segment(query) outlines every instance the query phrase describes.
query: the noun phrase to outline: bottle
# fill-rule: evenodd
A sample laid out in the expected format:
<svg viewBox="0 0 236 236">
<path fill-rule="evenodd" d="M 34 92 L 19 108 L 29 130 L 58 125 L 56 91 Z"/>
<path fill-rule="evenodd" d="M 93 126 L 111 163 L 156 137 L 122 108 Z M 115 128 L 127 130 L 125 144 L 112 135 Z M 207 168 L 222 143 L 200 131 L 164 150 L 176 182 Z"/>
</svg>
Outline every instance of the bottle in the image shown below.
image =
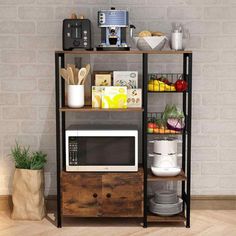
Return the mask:
<svg viewBox="0 0 236 236">
<path fill-rule="evenodd" d="M 178 31 L 179 30 L 174 30 L 174 32 L 172 32 L 171 37 L 171 49 L 176 50 L 183 50 L 183 36 L 182 32 Z"/>
</svg>

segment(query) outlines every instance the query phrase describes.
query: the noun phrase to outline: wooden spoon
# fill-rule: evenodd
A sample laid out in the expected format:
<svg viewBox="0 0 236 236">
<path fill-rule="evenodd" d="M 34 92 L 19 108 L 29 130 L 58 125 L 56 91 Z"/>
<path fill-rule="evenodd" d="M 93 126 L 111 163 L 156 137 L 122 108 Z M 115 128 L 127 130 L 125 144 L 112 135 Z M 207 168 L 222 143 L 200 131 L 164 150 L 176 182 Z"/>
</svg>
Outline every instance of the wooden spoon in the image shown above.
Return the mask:
<svg viewBox="0 0 236 236">
<path fill-rule="evenodd" d="M 78 84 L 79 80 L 78 77 L 79 69 L 77 68 L 75 68 L 74 72 L 74 76 L 75 84 Z"/>
<path fill-rule="evenodd" d="M 86 67 L 85 69 L 84 67 L 80 69 L 78 75 L 78 84 L 82 85 L 83 83 L 84 85 L 84 81 L 87 73 Z"/>
<path fill-rule="evenodd" d="M 69 78 L 68 77 L 68 73 L 66 69 L 65 68 L 61 68 L 60 71 L 60 76 L 68 83 L 66 84 L 70 84 Z"/>
<path fill-rule="evenodd" d="M 71 67 L 73 71 L 74 79 L 75 84 L 77 84 L 78 83 L 77 78 L 78 78 L 77 73 L 78 75 L 77 70 L 79 69 L 77 69 L 75 64 L 67 64 L 67 68 Z"/>
<path fill-rule="evenodd" d="M 74 77 L 73 69 L 70 67 L 68 67 L 67 70 L 70 82 L 71 85 L 74 85 L 75 84 Z"/>
<path fill-rule="evenodd" d="M 89 65 L 91 64 L 88 64 L 85 66 L 86 70 L 86 77 L 87 77 L 90 71 L 91 66 Z"/>
</svg>

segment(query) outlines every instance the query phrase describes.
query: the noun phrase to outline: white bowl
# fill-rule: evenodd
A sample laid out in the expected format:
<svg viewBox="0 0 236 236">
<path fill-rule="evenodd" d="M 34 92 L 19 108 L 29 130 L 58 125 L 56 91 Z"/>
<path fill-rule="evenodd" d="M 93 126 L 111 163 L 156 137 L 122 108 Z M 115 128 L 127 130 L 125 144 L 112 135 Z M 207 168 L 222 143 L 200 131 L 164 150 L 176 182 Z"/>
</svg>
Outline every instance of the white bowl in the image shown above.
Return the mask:
<svg viewBox="0 0 236 236">
<path fill-rule="evenodd" d="M 151 198 L 149 201 L 149 209 L 153 214 L 157 214 L 163 216 L 170 216 L 181 213 L 183 209 L 183 200 L 179 198 L 177 203 L 171 204 L 159 204 L 154 201 L 154 198 Z"/>
<path fill-rule="evenodd" d="M 151 37 L 133 37 L 133 41 L 134 41 L 136 47 L 140 50 L 162 50 L 167 40 L 166 36 L 153 36 Z M 152 43 L 148 43 L 149 39 Z"/>
<path fill-rule="evenodd" d="M 154 202 L 158 204 L 174 204 L 178 202 L 178 199 L 177 192 L 172 190 L 173 191 L 169 190 L 164 190 L 160 191 L 156 191 L 154 194 Z"/>
<path fill-rule="evenodd" d="M 153 175 L 158 176 L 166 177 L 171 176 L 169 177 L 173 176 L 177 176 L 181 171 L 181 168 L 177 167 L 171 168 L 160 168 L 151 166 L 151 170 L 153 174 Z"/>
</svg>

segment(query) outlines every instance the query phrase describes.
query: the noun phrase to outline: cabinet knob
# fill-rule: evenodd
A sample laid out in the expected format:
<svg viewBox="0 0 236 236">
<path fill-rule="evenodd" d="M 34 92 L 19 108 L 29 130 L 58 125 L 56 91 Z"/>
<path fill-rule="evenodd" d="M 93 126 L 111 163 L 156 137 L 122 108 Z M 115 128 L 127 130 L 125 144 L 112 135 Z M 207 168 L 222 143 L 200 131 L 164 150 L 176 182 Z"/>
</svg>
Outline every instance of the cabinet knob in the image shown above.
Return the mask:
<svg viewBox="0 0 236 236">
<path fill-rule="evenodd" d="M 109 198 L 111 197 L 111 193 L 107 193 L 106 197 Z"/>
<path fill-rule="evenodd" d="M 97 198 L 97 193 L 94 193 L 93 196 L 95 198 Z"/>
</svg>

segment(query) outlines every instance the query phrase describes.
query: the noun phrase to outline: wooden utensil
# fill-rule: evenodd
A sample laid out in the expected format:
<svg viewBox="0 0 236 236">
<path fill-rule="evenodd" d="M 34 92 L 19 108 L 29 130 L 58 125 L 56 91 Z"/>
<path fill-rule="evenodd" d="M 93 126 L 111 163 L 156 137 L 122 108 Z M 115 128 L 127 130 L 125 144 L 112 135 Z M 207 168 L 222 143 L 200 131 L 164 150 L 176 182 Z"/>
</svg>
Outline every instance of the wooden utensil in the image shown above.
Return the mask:
<svg viewBox="0 0 236 236">
<path fill-rule="evenodd" d="M 78 77 L 79 69 L 77 68 L 75 68 L 74 75 L 75 84 L 78 84 L 79 80 Z"/>
<path fill-rule="evenodd" d="M 71 85 L 75 84 L 74 77 L 73 69 L 70 67 L 68 67 L 67 70 L 68 75 L 70 82 Z"/>
<path fill-rule="evenodd" d="M 68 73 L 66 69 L 65 68 L 61 68 L 60 71 L 60 76 L 68 83 L 66 84 L 70 84 L 69 78 L 68 77 Z"/>
<path fill-rule="evenodd" d="M 90 71 L 91 66 L 89 65 L 91 64 L 88 64 L 85 66 L 86 70 L 86 79 Z"/>
<path fill-rule="evenodd" d="M 83 83 L 84 85 L 84 81 L 86 77 L 87 72 L 86 67 L 85 69 L 84 67 L 80 69 L 78 75 L 78 84 L 82 85 Z"/>
</svg>

